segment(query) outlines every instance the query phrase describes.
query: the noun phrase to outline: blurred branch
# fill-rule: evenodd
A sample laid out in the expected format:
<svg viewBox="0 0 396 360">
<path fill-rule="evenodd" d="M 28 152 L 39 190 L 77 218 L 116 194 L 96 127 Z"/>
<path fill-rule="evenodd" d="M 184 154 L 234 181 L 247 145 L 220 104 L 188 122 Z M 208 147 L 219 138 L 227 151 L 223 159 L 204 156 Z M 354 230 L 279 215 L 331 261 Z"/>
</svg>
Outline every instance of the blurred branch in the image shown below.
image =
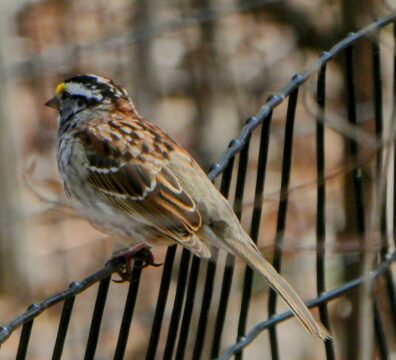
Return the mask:
<svg viewBox="0 0 396 360">
<path fill-rule="evenodd" d="M 63 192 L 62 184 L 58 181 L 49 179 L 39 182 L 34 179 L 34 173 L 36 169 L 37 162 L 35 160 L 31 160 L 27 165 L 22 174 L 22 180 L 27 189 L 39 200 L 49 205 L 51 209 L 55 210 L 57 208 L 71 211 L 75 212 L 72 207 L 68 202 L 60 200 L 61 195 Z M 57 199 L 52 199 L 37 189 L 39 185 L 51 191 L 53 195 L 57 195 Z"/>
</svg>

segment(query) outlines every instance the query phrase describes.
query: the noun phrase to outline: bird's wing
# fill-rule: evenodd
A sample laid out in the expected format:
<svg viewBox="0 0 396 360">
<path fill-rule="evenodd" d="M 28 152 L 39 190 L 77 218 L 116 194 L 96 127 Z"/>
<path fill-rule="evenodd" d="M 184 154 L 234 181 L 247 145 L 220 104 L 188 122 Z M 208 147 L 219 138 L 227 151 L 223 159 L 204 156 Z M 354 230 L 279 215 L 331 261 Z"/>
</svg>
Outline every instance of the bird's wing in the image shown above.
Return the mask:
<svg viewBox="0 0 396 360">
<path fill-rule="evenodd" d="M 210 257 L 210 250 L 194 235 L 202 225 L 201 216 L 192 197 L 185 192 L 169 166 L 169 159 L 172 151 L 177 151 L 177 145 L 165 134 L 155 126 L 147 122 L 116 119 L 106 123 L 100 122 L 90 122 L 84 131 L 77 134 L 86 150 L 88 165 L 87 182 L 99 192 L 105 195 L 114 207 L 144 224 L 154 235 L 169 238 L 188 248 L 197 255 L 203 257 Z"/>
</svg>

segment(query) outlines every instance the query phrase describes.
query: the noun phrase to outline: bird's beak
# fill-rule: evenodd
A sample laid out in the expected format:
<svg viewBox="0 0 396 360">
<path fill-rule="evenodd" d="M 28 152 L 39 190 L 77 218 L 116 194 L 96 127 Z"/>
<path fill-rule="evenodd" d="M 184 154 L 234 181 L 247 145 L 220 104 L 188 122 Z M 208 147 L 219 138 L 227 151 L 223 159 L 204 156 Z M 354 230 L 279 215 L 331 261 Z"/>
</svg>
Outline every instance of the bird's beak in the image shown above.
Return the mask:
<svg viewBox="0 0 396 360">
<path fill-rule="evenodd" d="M 57 96 L 54 96 L 54 97 L 45 103 L 45 107 L 46 106 L 53 108 L 57 110 L 59 109 L 59 100 Z"/>
</svg>

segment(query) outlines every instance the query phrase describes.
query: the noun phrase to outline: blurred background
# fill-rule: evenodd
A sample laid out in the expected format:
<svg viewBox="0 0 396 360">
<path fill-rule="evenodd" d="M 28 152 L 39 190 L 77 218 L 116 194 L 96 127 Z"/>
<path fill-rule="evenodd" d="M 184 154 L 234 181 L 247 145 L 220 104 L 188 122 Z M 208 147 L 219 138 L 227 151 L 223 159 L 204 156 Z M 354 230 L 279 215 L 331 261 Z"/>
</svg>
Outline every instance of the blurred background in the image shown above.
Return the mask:
<svg viewBox="0 0 396 360">
<path fill-rule="evenodd" d="M 127 88 L 140 113 L 165 130 L 192 153 L 205 170 L 218 158 L 233 137 L 237 136 L 246 118 L 256 113 L 271 93 L 276 92 L 289 81 L 293 74 L 301 71 L 314 61 L 321 51 L 328 49 L 347 34 L 392 11 L 396 3 L 383 0 L 243 0 L 174 0 L 1 0 L 0 9 L 0 324 L 10 321 L 27 306 L 67 287 L 72 280 L 82 279 L 102 266 L 117 245 L 104 235 L 94 230 L 66 206 L 55 163 L 56 113 L 43 105 L 52 95 L 57 84 L 66 77 L 85 72 L 107 76 Z M 301 95 L 303 99 L 297 110 L 290 198 L 287 229 L 284 242 L 283 272 L 305 299 L 316 297 L 314 267 L 316 204 L 315 114 L 312 107 L 314 83 L 307 82 Z M 348 185 L 343 175 L 350 164 L 343 141 L 346 129 L 341 126 L 345 118 L 343 81 L 340 60 L 336 60 L 329 67 L 327 95 L 330 114 L 340 126 L 326 131 L 327 207 L 328 244 L 326 263 L 329 289 L 359 274 L 356 255 L 361 250 L 355 234 L 353 212 L 349 211 Z M 276 226 L 286 103 L 273 118 L 259 246 L 267 258 L 271 259 Z M 161 274 L 157 267 L 144 270 L 127 359 L 142 359 L 146 350 Z M 64 359 L 82 359 L 96 289 L 91 289 L 78 298 L 65 350 Z M 284 359 L 319 359 L 323 357 L 323 346 L 304 333 L 294 320 L 281 325 L 280 346 Z M 127 286 L 113 284 L 109 296 L 97 359 L 109 359 L 114 349 Z M 55 307 L 41 316 L 34 328 L 28 359 L 44 359 L 50 356 L 58 324 L 60 307 Z M 350 331 L 348 324 L 353 313 L 350 298 L 344 297 L 330 305 L 333 330 L 340 334 Z M 267 285 L 258 280 L 255 284 L 248 329 L 266 316 Z M 383 65 L 385 118 L 390 119 L 392 60 L 393 51 L 385 35 Z M 362 128 L 369 134 L 374 131 L 372 125 L 373 109 L 366 104 L 373 96 L 370 84 L 357 89 Z M 255 177 L 248 174 L 243 209 L 243 224 L 247 229 L 252 211 Z M 229 308 L 239 310 L 244 265 L 238 263 Z M 263 335 L 246 353 L 246 359 L 257 359 L 268 353 L 268 338 Z M 356 55 L 361 83 L 371 84 L 364 68 L 372 65 L 363 46 Z M 230 317 L 223 338 L 223 348 L 235 342 L 237 318 Z M 12 336 L 5 344 L 1 359 L 14 359 L 18 336 Z M 252 138 L 249 168 L 254 172 L 257 166 L 258 134 Z M 375 176 L 373 164 L 365 161 L 364 172 L 367 189 Z M 344 347 L 352 344 L 350 339 L 344 343 L 335 341 L 339 354 L 348 354 Z M 155 249 L 156 260 L 163 261 L 166 249 Z M 366 160 L 374 154 L 369 146 L 363 152 Z M 177 275 L 175 270 L 171 290 L 174 295 Z M 209 338 L 214 317 L 214 312 L 209 319 Z M 164 326 L 169 323 L 170 311 L 165 314 Z M 374 252 L 379 247 L 378 240 L 371 243 Z M 165 344 L 162 335 L 158 355 Z M 368 203 L 373 195 L 367 190 Z"/>
</svg>

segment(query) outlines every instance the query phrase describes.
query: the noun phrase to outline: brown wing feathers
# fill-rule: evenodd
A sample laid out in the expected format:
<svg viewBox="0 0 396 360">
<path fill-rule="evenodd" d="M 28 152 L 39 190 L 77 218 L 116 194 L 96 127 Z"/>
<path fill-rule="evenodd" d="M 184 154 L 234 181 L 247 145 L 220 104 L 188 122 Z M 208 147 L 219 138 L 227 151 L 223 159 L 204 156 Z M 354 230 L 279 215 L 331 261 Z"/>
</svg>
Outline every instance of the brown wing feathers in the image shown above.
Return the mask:
<svg viewBox="0 0 396 360">
<path fill-rule="evenodd" d="M 109 142 L 106 137 L 100 137 L 96 132 L 98 126 L 107 126 L 107 132 L 101 129 L 101 134 L 107 133 L 109 138 L 112 132 L 121 129 L 104 123 L 91 128 L 89 135 L 85 135 L 81 140 L 87 149 L 88 169 L 88 182 L 99 191 L 106 195 L 113 205 L 121 209 L 132 216 L 138 216 L 143 219 L 159 233 L 181 243 L 199 255 L 207 257 L 210 255 L 209 250 L 194 235 L 202 225 L 202 220 L 193 200 L 183 189 L 175 177 L 167 167 L 168 158 L 171 145 L 159 145 L 155 139 L 155 148 L 149 137 L 136 136 L 131 138 L 126 142 L 121 140 Z M 122 127 L 126 131 L 126 127 L 123 122 Z M 137 131 L 145 131 L 140 127 Z"/>
<path fill-rule="evenodd" d="M 110 167 L 104 168 L 99 166 L 93 161 L 97 160 L 91 157 L 90 161 L 92 165 L 88 170 L 88 182 L 102 191 L 106 192 L 106 194 L 120 198 L 127 198 L 135 200 L 143 200 L 148 192 L 152 191 L 155 186 L 155 179 L 151 178 L 142 170 L 141 166 L 131 164 L 114 166 L 114 164 Z"/>
</svg>

